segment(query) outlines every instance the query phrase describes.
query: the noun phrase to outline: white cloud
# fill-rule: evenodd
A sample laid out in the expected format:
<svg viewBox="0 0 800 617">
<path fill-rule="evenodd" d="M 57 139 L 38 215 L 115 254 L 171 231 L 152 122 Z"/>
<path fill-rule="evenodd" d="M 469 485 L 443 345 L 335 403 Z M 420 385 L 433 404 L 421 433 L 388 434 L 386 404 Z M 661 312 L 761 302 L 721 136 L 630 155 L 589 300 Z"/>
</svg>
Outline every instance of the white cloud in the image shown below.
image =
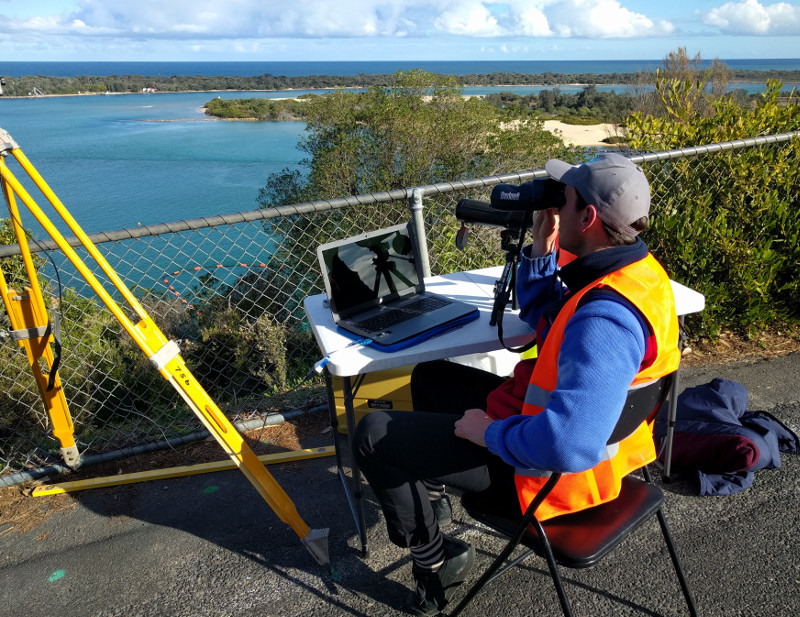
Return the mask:
<svg viewBox="0 0 800 617">
<path fill-rule="evenodd" d="M 546 16 L 541 7 L 531 2 L 522 1 L 518 3 L 519 6 L 512 4 L 512 10 L 516 24 L 514 28 L 515 33 L 530 37 L 549 37 L 553 34 Z"/>
<path fill-rule="evenodd" d="M 277 0 L 94 0 L 56 0 L 28 1 L 28 9 L 3 10 L 4 2 L 0 0 L 0 35 L 10 36 L 38 55 L 57 49 L 104 49 L 161 50 L 159 54 L 187 52 L 223 55 L 273 54 L 290 40 L 297 47 L 327 49 L 344 42 L 365 45 L 373 51 L 394 41 L 404 41 L 407 49 L 414 45 L 467 44 L 474 38 L 493 40 L 492 49 L 501 53 L 518 53 L 518 46 L 544 39 L 550 44 L 564 41 L 557 50 L 569 55 L 575 48 L 569 39 L 602 40 L 604 45 L 612 45 L 614 41 L 679 40 L 692 37 L 701 18 L 706 26 L 724 34 L 773 36 L 800 34 L 800 2 L 765 0 L 717 0 L 718 7 L 703 12 L 687 9 L 688 1 L 681 0 L 668 4 L 635 0 L 336 0 L 302 0 L 288 3 Z M 669 19 L 682 26 L 680 34 Z"/>
<path fill-rule="evenodd" d="M 548 37 L 625 38 L 657 36 L 672 33 L 673 27 L 667 22 L 656 23 L 644 15 L 623 7 L 624 0 L 338 0 L 305 0 L 288 4 L 275 0 L 147 0 L 76 0 L 76 11 L 26 20 L 7 18 L 13 29 L 18 31 L 71 33 L 85 36 L 93 34 L 112 34 L 121 38 L 141 39 L 146 37 L 177 40 L 274 38 L 421 37 L 444 34 L 466 37 Z"/>
<path fill-rule="evenodd" d="M 488 7 L 481 0 L 472 0 L 468 2 L 461 2 L 445 8 L 439 14 L 433 22 L 434 27 L 438 30 L 455 35 L 478 36 L 498 36 L 504 33 L 497 20 L 491 13 Z"/>
<path fill-rule="evenodd" d="M 161 38 L 247 39 L 253 37 L 290 37 L 303 38 L 390 35 L 408 31 L 414 22 L 404 18 L 404 14 L 418 12 L 428 6 L 424 0 L 347 0 L 343 2 L 330 2 L 326 0 L 308 0 L 288 4 L 271 0 L 229 0 L 222 2 L 215 0 L 139 0 L 79 0 L 75 12 L 30 19 L 7 19 L 6 23 L 18 31 L 59 31 L 63 33 L 95 31 L 112 32 L 121 37 L 137 38 L 143 35 Z"/>
<path fill-rule="evenodd" d="M 618 0 L 566 0 L 553 5 L 546 10 L 551 28 L 557 36 L 563 37 L 604 38 L 640 38 L 669 35 L 674 32 L 674 27 L 670 22 L 664 21 L 654 22 L 645 15 L 631 11 L 622 6 Z"/>
<path fill-rule="evenodd" d="M 757 0 L 741 0 L 737 2 L 729 2 L 707 12 L 704 18 L 706 24 L 719 28 L 723 33 L 730 34 L 761 35 L 795 35 L 800 34 L 800 8 L 784 2 L 767 5 L 763 5 Z"/>
<path fill-rule="evenodd" d="M 555 37 L 616 38 L 640 38 L 673 34 L 675 27 L 665 20 L 655 22 L 644 15 L 624 8 L 618 0 L 472 0 L 466 4 L 462 2 L 456 7 L 448 7 L 442 11 L 436 22 L 438 29 L 455 35 L 470 34 L 477 36 Z"/>
</svg>

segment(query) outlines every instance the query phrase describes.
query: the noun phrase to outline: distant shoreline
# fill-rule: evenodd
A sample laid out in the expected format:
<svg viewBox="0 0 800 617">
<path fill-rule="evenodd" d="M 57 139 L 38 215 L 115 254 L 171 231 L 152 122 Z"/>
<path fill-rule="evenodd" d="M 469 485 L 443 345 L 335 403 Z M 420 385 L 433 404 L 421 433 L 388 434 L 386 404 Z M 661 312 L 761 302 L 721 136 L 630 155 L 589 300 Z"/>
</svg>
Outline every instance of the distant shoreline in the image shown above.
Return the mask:
<svg viewBox="0 0 800 617">
<path fill-rule="evenodd" d="M 261 92 L 291 92 L 295 90 L 309 90 L 305 88 L 281 88 L 279 89 L 228 89 L 194 90 L 139 92 L 87 92 L 29 95 L 25 96 L 15 95 L 6 95 L 0 96 L 0 100 L 5 99 L 29 99 L 67 97 L 116 96 L 133 95 L 154 95 L 216 93 Z M 526 87 L 537 88 L 557 88 L 562 86 L 571 87 L 585 87 L 593 84 L 583 83 L 565 83 L 557 85 L 545 84 L 511 84 L 489 85 L 472 84 L 463 87 L 512 88 L 522 88 Z M 320 87 L 313 90 L 326 91 L 334 91 L 341 88 L 333 87 Z M 632 84 L 603 84 L 603 86 L 624 88 Z M 288 100 L 292 99 L 299 100 L 295 97 L 278 97 L 270 100 Z M 467 94 L 463 97 L 481 97 L 486 95 L 478 94 Z M 349 89 L 359 89 L 357 85 Z M 368 88 L 360 88 L 366 91 Z"/>
<path fill-rule="evenodd" d="M 562 138 L 565 144 L 586 148 L 593 147 L 602 147 L 608 149 L 613 149 L 617 147 L 602 140 L 611 137 L 619 137 L 624 133 L 624 129 L 612 123 L 599 121 L 595 124 L 585 125 L 575 125 L 566 123 L 560 120 L 547 119 L 542 122 L 544 129 Z M 258 122 L 264 121 L 256 118 L 225 118 L 211 116 L 196 121 Z M 462 98 L 469 98 L 473 96 L 480 97 L 484 95 L 466 95 Z M 206 114 L 205 107 L 200 107 L 199 111 Z"/>
<path fill-rule="evenodd" d="M 365 89 L 376 87 L 391 87 L 396 81 L 397 73 L 322 74 L 289 76 L 266 73 L 259 75 L 148 75 L 144 74 L 80 75 L 70 77 L 42 74 L 19 77 L 5 76 L 4 96 L 19 98 L 38 96 L 80 96 L 149 93 L 155 94 L 170 93 L 274 92 L 300 90 Z M 549 72 L 503 72 L 459 74 L 425 71 L 435 77 L 440 86 L 460 88 L 517 88 L 526 87 L 544 89 L 593 86 L 604 88 L 646 87 L 652 85 L 656 70 L 641 70 L 637 72 L 573 72 L 569 73 Z M 764 84 L 771 79 L 777 79 L 789 87 L 800 83 L 800 69 L 790 69 L 748 70 L 728 69 L 727 78 L 731 89 L 756 84 Z"/>
<path fill-rule="evenodd" d="M 664 66 L 664 55 L 650 58 L 612 59 L 597 58 L 572 60 L 526 59 L 521 60 L 501 58 L 483 59 L 433 60 L 422 58 L 407 60 L 350 60 L 344 61 L 322 60 L 291 61 L 271 60 L 217 61 L 202 60 L 158 61 L 4 61 L 0 69 L 6 76 L 45 75 L 68 77 L 91 75 L 109 76 L 134 75 L 160 77 L 208 75 L 235 77 L 270 74 L 276 76 L 298 77 L 303 76 L 344 76 L 386 74 L 421 69 L 431 73 L 454 75 L 505 73 L 510 74 L 573 74 L 586 73 L 599 74 L 652 72 Z M 783 71 L 800 70 L 800 56 L 793 58 L 706 58 L 701 61 L 701 68 L 709 68 L 716 59 L 734 71 Z"/>
<path fill-rule="evenodd" d="M 12 95 L 6 94 L 0 95 L 0 100 L 72 97 L 116 96 L 131 95 L 197 94 L 202 93 L 218 93 L 261 92 L 265 93 L 276 92 L 291 92 L 297 90 L 334 91 L 338 89 L 358 89 L 367 90 L 370 86 L 357 86 L 339 86 L 306 88 L 300 87 L 272 88 L 213 89 L 161 90 L 147 92 L 137 91 L 122 91 L 59 93 L 52 94 L 46 93 L 34 95 Z M 606 88 L 624 88 L 640 86 L 642 84 L 626 83 L 613 83 L 566 82 L 557 84 L 549 83 L 523 83 L 485 84 L 473 83 L 457 86 L 461 88 L 529 88 L 554 89 L 562 87 L 571 87 L 584 88 L 588 86 L 602 86 Z M 744 86 L 756 84 L 765 84 L 766 80 L 755 80 L 745 80 L 729 81 L 729 87 Z M 798 86 L 794 82 L 786 83 L 783 79 L 786 88 L 793 88 Z M 466 97 L 485 96 L 481 94 L 467 94 Z M 278 101 L 295 97 L 274 98 Z"/>
</svg>

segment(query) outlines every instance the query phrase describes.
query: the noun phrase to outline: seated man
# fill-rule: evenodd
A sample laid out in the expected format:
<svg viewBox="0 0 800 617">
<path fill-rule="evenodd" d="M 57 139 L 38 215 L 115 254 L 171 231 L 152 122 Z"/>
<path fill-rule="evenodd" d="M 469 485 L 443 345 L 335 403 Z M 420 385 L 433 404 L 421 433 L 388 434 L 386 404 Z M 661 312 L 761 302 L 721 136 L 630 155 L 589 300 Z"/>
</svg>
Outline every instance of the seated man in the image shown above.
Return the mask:
<svg viewBox="0 0 800 617">
<path fill-rule="evenodd" d="M 443 486 L 483 493 L 500 507 L 525 510 L 552 470 L 566 473 L 536 513 L 540 520 L 581 510 L 616 498 L 624 475 L 655 460 L 651 426 L 645 423 L 623 442 L 607 446 L 630 387 L 674 372 L 679 362 L 677 318 L 669 278 L 638 236 L 647 226 L 650 198 L 649 185 L 641 169 L 619 154 L 603 154 L 578 167 L 553 159 L 544 166 L 551 177 L 565 185 L 565 203 L 562 209 L 539 212 L 533 226 L 533 244 L 524 248 L 517 284 L 521 318 L 537 328 L 538 360 L 519 362 L 510 380 L 445 361 L 418 364 L 411 377 L 414 410 L 437 413 L 373 412 L 360 421 L 354 437 L 356 459 L 381 504 L 392 543 L 410 549 L 416 586 L 406 605 L 413 614 L 430 615 L 443 609 L 474 563 L 474 548 L 460 540 L 443 536 L 438 526 L 450 518 Z M 558 270 L 556 244 L 578 257 Z"/>
</svg>

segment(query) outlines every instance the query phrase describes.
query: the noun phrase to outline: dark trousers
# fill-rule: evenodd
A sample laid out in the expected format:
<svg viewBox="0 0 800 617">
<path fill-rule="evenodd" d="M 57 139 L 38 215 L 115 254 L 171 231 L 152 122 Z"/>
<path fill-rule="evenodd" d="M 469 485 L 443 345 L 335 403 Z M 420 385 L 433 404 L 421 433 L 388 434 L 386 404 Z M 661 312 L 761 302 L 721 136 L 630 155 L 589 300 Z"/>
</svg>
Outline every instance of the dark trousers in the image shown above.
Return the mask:
<svg viewBox="0 0 800 617">
<path fill-rule="evenodd" d="M 505 379 L 488 372 L 445 361 L 418 364 L 412 373 L 411 387 L 414 412 L 400 411 L 373 412 L 365 416 L 358 424 L 354 438 L 354 456 L 382 507 L 391 541 L 401 547 L 425 545 L 435 537 L 439 529 L 422 479 L 464 491 L 483 493 L 495 503 L 518 510 L 513 468 L 485 448 L 454 435 L 454 424 L 468 408 L 486 409 L 486 396 Z"/>
</svg>

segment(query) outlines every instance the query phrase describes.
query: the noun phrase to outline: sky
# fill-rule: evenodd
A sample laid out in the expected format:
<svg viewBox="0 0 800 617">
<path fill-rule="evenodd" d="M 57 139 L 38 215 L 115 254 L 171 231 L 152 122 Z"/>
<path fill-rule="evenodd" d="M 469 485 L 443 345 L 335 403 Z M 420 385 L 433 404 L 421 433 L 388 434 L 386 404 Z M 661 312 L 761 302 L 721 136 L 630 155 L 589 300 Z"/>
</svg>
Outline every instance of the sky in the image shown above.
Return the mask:
<svg viewBox="0 0 800 617">
<path fill-rule="evenodd" d="M 381 0 L 71 0 L 0 0 L 0 63 L 8 61 L 266 61 L 423 60 L 515 60 L 660 59 L 683 46 L 692 57 L 699 53 L 703 59 L 800 58 L 800 2 L 773 2 L 769 0 Z"/>
</svg>

